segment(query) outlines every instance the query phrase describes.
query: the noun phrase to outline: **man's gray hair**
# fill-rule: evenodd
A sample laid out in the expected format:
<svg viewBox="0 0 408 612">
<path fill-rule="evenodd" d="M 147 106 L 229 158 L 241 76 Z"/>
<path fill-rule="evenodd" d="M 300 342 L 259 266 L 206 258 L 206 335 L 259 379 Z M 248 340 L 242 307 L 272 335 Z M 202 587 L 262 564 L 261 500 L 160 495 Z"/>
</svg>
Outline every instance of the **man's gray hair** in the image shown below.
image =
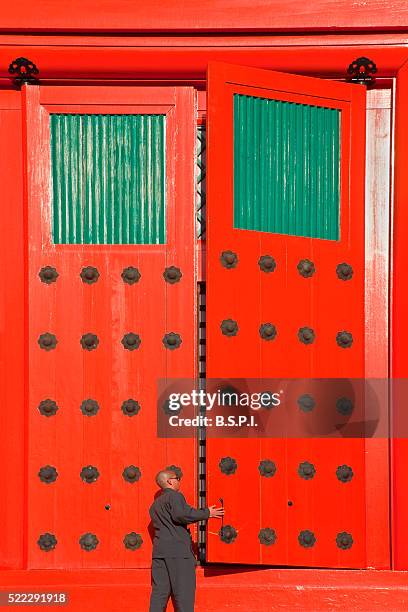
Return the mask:
<svg viewBox="0 0 408 612">
<path fill-rule="evenodd" d="M 162 470 L 157 473 L 156 478 L 157 479 L 155 479 L 158 486 L 163 489 L 167 487 L 167 481 L 168 479 L 176 476 L 175 472 L 171 470 Z"/>
</svg>

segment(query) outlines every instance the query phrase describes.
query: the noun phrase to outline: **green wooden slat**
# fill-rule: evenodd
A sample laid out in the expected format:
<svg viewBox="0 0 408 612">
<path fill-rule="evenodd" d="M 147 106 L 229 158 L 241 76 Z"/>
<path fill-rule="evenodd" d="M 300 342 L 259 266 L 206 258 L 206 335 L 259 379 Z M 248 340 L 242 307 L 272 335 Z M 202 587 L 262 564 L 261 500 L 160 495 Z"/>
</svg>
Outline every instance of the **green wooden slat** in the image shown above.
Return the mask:
<svg viewBox="0 0 408 612">
<path fill-rule="evenodd" d="M 165 115 L 51 114 L 50 127 L 50 142 L 52 173 L 52 235 L 55 244 L 164 244 L 166 240 L 165 213 L 166 173 L 165 144 Z"/>
<path fill-rule="evenodd" d="M 234 228 L 334 240 L 339 240 L 340 223 L 340 110 L 236 94 L 234 100 Z"/>
</svg>

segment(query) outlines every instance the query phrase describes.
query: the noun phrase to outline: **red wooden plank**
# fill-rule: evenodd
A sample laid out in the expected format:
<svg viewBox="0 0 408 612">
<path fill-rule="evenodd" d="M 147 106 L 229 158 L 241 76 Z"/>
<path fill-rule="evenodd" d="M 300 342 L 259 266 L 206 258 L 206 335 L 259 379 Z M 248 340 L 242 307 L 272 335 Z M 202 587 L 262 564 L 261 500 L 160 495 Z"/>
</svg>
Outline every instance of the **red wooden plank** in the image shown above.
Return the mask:
<svg viewBox="0 0 408 612">
<path fill-rule="evenodd" d="M 405 323 L 408 310 L 408 287 L 406 281 L 406 269 L 408 258 L 408 179 L 407 175 L 408 153 L 408 141 L 406 137 L 408 126 L 408 117 L 406 111 L 408 100 L 408 63 L 398 73 L 396 92 L 395 180 L 394 204 L 392 234 L 393 239 L 392 278 L 391 335 L 392 342 L 391 367 L 391 377 L 395 380 L 393 400 L 394 422 L 398 423 L 397 416 L 405 413 L 406 399 L 403 389 L 407 385 L 399 386 L 398 379 L 406 381 L 408 377 L 408 360 L 407 355 L 408 329 Z M 391 462 L 393 483 L 392 490 L 392 525 L 393 559 L 395 569 L 408 569 L 408 534 L 406 528 L 406 519 L 408 511 L 408 439 L 398 438 L 398 430 L 392 442 Z"/>
<path fill-rule="evenodd" d="M 121 34 L 107 34 L 103 36 L 96 34 L 56 34 L 6 34 L 0 32 L 0 46 L 7 46 L 20 45 L 41 47 L 47 46 L 57 48 L 64 47 L 119 47 L 136 48 L 189 47 L 198 49 L 208 47 L 228 49 L 242 48 L 283 47 L 288 47 L 288 34 L 265 33 L 261 34 L 251 33 L 238 34 L 223 32 L 224 35 L 207 33 L 175 34 L 156 34 L 153 39 L 151 34 L 141 34 L 137 36 Z M 317 44 L 321 46 L 358 46 L 364 45 L 377 46 L 404 45 L 407 39 L 406 35 L 402 32 L 384 33 L 385 32 L 326 33 L 322 32 L 313 34 L 300 32 L 291 34 L 290 39 L 291 46 L 313 46 Z"/>
<path fill-rule="evenodd" d="M 392 90 L 372 90 L 367 91 L 366 199 L 366 249 L 365 290 L 366 294 L 365 313 L 366 337 L 366 377 L 381 380 L 381 386 L 384 390 L 389 372 L 389 358 L 390 338 L 389 333 L 390 245 L 389 223 L 390 217 L 391 149 L 392 117 L 391 100 Z M 367 538 L 367 553 L 375 567 L 382 567 L 383 560 L 389 556 L 390 544 L 390 504 L 389 495 L 378 496 L 379 482 L 383 482 L 382 489 L 386 490 L 390 475 L 389 447 L 390 441 L 388 436 L 366 440 L 366 449 L 370 460 L 366 462 L 367 532 L 376 533 L 377 538 Z M 388 415 L 390 408 L 388 398 L 384 398 L 383 415 Z"/>
<path fill-rule="evenodd" d="M 225 83 L 233 85 L 237 87 L 243 86 L 244 88 L 247 78 L 250 85 L 246 86 L 252 89 L 257 87 L 271 90 L 271 96 L 274 92 L 278 92 L 294 94 L 296 101 L 296 96 L 311 96 L 319 98 L 329 98 L 333 100 L 339 100 L 350 101 L 352 96 L 352 90 L 350 84 L 328 81 L 324 82 L 324 86 L 322 86 L 322 80 L 274 70 L 267 71 L 263 70 L 259 70 L 255 67 L 249 67 L 227 63 L 217 62 L 217 71 L 222 71 L 225 76 Z"/>
<path fill-rule="evenodd" d="M 39 0 L 35 3 L 24 0 L 16 11 L 11 3 L 3 6 L 1 31 L 28 32 L 32 31 L 87 32 L 141 32 L 146 31 L 157 32 L 170 31 L 174 32 L 239 31 L 249 32 L 298 31 L 402 30 L 406 30 L 407 18 L 407 8 L 405 0 L 373 0 L 368 4 L 357 4 L 351 0 L 317 0 L 308 4 L 298 0 L 271 2 L 267 0 L 255 0 L 249 4 L 247 0 L 235 0 L 233 7 L 228 0 L 205 0 L 199 5 L 187 3 L 180 0 L 169 0 L 164 4 L 159 0 L 153 0 L 147 5 L 135 5 L 127 0 L 71 0 L 68 12 L 65 5 L 44 0 Z"/>
<path fill-rule="evenodd" d="M 135 103 L 132 95 L 132 91 L 127 88 L 112 88 L 107 86 L 96 89 L 90 85 L 83 85 L 79 87 L 69 86 L 55 88 L 49 87 L 40 89 L 40 103 L 43 105 L 52 104 L 59 107 L 62 106 L 71 105 L 75 107 L 79 105 L 111 105 L 114 107 L 121 105 L 130 105 Z M 161 105 L 174 105 L 177 97 L 175 88 L 151 87 L 149 88 L 141 88 L 137 96 L 137 106 L 142 108 L 150 106 L 156 110 L 159 106 L 159 112 L 163 112 Z"/>
<path fill-rule="evenodd" d="M 0 455 L 0 486 L 2 493 L 0 500 L 0 523 L 2 527 L 2 535 L 0 539 L 0 568 L 25 568 L 24 550 L 25 542 L 24 518 L 27 474 L 25 468 L 26 461 L 25 452 L 27 409 L 25 398 L 27 373 L 25 367 L 26 338 L 25 319 L 25 270 L 26 262 L 25 255 L 22 182 L 23 178 L 21 142 L 22 138 L 21 129 L 20 92 L 1 92 L 0 93 L 0 128 L 2 136 L 0 140 L 0 180 L 2 188 L 2 196 L 0 208 L 0 387 L 0 428 L 1 434 Z"/>
</svg>

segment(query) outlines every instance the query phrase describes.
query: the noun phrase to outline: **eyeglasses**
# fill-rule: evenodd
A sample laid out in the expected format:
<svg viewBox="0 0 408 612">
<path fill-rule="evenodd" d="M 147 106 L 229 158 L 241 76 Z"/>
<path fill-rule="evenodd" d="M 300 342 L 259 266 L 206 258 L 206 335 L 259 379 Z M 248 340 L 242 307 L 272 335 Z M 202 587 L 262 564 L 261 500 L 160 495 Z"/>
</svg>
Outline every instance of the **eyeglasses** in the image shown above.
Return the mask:
<svg viewBox="0 0 408 612">
<path fill-rule="evenodd" d="M 180 481 L 180 477 L 178 476 L 174 477 L 172 477 L 167 480 L 177 479 L 176 480 Z"/>
</svg>

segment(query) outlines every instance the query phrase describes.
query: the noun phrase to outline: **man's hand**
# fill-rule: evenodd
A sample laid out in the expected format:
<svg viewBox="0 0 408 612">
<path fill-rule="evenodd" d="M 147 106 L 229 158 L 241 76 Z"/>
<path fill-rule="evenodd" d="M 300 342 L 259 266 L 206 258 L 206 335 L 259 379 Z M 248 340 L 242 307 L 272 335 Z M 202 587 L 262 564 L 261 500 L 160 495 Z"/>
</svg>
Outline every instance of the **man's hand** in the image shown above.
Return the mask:
<svg viewBox="0 0 408 612">
<path fill-rule="evenodd" d="M 221 518 L 224 514 L 224 508 L 222 507 L 216 508 L 215 504 L 209 507 L 209 509 L 210 513 L 209 518 Z"/>
</svg>

